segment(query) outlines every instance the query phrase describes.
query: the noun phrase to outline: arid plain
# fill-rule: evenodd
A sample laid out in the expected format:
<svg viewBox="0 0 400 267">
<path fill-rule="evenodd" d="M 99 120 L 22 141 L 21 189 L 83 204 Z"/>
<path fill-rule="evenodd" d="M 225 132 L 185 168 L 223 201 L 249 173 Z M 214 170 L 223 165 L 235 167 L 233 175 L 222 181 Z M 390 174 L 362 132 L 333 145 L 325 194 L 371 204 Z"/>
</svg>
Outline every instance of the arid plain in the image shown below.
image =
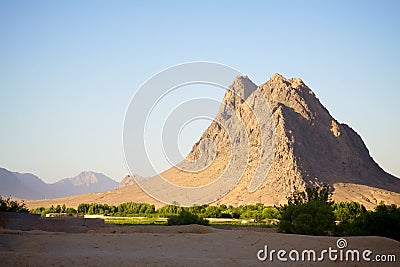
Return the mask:
<svg viewBox="0 0 400 267">
<path fill-rule="evenodd" d="M 287 266 L 288 262 L 282 262 L 276 259 L 263 261 L 257 260 L 257 252 L 266 245 L 271 249 L 288 251 L 295 249 L 299 251 L 313 249 L 317 252 L 330 247 L 335 250 L 338 237 L 321 237 L 283 234 L 275 233 L 275 228 L 260 228 L 242 227 L 230 229 L 225 229 L 194 225 L 188 226 L 146 226 L 112 227 L 96 230 L 92 230 L 87 233 L 63 233 L 38 231 L 0 230 L 0 252 L 1 266 L 169 266 Z M 367 249 L 373 251 L 371 259 L 377 255 L 400 255 L 400 242 L 391 239 L 380 237 L 346 237 L 348 245 L 347 249 L 356 249 L 360 251 Z M 295 266 L 398 266 L 395 262 L 379 263 L 375 261 L 331 261 L 327 259 L 319 262 L 307 261 L 289 262 Z"/>
</svg>

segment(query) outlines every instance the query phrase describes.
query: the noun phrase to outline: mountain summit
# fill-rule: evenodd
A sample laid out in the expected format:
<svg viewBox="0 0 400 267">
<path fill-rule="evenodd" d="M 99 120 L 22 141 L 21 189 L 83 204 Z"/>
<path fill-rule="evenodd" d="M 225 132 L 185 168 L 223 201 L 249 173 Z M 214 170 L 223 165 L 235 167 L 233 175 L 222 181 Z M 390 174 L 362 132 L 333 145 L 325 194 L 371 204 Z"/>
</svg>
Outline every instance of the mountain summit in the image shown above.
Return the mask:
<svg viewBox="0 0 400 267">
<path fill-rule="evenodd" d="M 371 209 L 382 201 L 388 204 L 400 204 L 400 179 L 388 174 L 373 160 L 360 136 L 350 127 L 335 120 L 321 103 L 312 90 L 299 78 L 288 79 L 276 73 L 264 84 L 257 86 L 246 76 L 236 77 L 223 99 L 220 109 L 215 119 L 194 145 L 184 161 L 160 174 L 165 179 L 177 185 L 188 187 L 207 186 L 222 177 L 239 177 L 237 185 L 212 203 L 234 205 L 261 203 L 268 205 L 277 205 L 286 203 L 286 199 L 292 192 L 316 185 L 329 184 L 333 190 L 334 201 L 357 201 Z M 85 202 L 119 203 L 131 201 L 153 203 L 159 206 L 164 204 L 147 195 L 131 178 L 127 178 L 126 186 L 103 194 L 85 195 Z M 78 204 L 80 195 L 70 199 L 59 199 L 58 203 L 67 200 Z M 53 204 L 53 202 L 36 202 L 34 206 Z M 151 184 L 153 178 L 148 178 L 145 183 Z M 159 191 L 164 189 L 155 184 Z M 240 162 L 245 164 L 232 164 L 232 162 Z"/>
<path fill-rule="evenodd" d="M 357 201 L 371 207 L 382 201 L 386 203 L 400 203 L 400 179 L 388 174 L 373 160 L 360 136 L 350 127 L 335 120 L 321 103 L 312 90 L 299 78 L 288 79 L 276 73 L 265 83 L 257 87 L 247 76 L 237 77 L 225 95 L 216 120 L 212 123 L 192 149 L 187 158 L 191 161 L 201 158 L 209 159 L 209 162 L 199 162 L 208 168 L 194 174 L 173 168 L 163 173 L 163 177 L 183 186 L 198 186 L 207 184 L 218 178 L 224 172 L 239 171 L 238 167 L 227 170 L 230 156 L 231 141 L 227 132 L 217 121 L 230 119 L 224 115 L 227 108 L 233 109 L 246 129 L 249 144 L 248 163 L 240 181 L 234 189 L 217 201 L 217 203 L 232 204 L 240 204 L 260 202 L 271 205 L 285 203 L 286 197 L 296 190 L 302 190 L 308 186 L 328 184 L 333 188 L 334 199 L 340 201 Z M 272 122 L 256 116 L 256 112 L 260 105 L 260 94 L 264 97 L 272 113 Z M 274 150 L 269 146 L 263 146 L 262 133 L 275 138 Z M 262 167 L 263 155 L 268 154 L 272 155 L 273 162 L 269 168 Z M 261 172 L 262 177 L 254 185 L 254 175 Z M 229 127 L 237 127 L 233 124 L 223 123 Z M 213 155 L 215 147 L 217 151 L 215 158 Z M 270 132 L 273 126 L 276 133 Z"/>
<path fill-rule="evenodd" d="M 117 182 L 101 173 L 90 171 L 84 171 L 74 177 L 63 179 L 51 185 L 57 188 L 58 194 L 60 196 L 64 196 L 82 194 L 92 192 L 103 192 L 109 190 L 114 189 L 118 186 Z"/>
</svg>

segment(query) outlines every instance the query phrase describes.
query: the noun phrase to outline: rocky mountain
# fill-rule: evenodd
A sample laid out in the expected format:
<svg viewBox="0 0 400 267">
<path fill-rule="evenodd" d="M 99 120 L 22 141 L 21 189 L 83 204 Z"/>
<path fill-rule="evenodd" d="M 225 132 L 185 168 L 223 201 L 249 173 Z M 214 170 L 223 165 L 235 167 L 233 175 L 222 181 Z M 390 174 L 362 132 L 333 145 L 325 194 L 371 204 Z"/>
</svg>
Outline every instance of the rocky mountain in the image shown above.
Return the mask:
<svg viewBox="0 0 400 267">
<path fill-rule="evenodd" d="M 267 205 L 275 205 L 286 203 L 286 197 L 296 190 L 302 190 L 307 186 L 328 183 L 333 190 L 333 196 L 335 201 L 357 201 L 371 209 L 382 201 L 388 204 L 400 204 L 400 179 L 388 174 L 373 160 L 360 136 L 350 127 L 335 120 L 309 87 L 299 78 L 287 79 L 275 73 L 266 83 L 257 86 L 246 76 L 237 77 L 224 96 L 220 109 L 215 119 L 194 145 L 186 160 L 160 174 L 165 179 L 183 187 L 205 186 L 217 180 L 222 176 L 238 177 L 238 182 L 232 190 L 223 194 L 213 203 L 237 205 L 261 202 Z M 57 200 L 57 204 L 66 201 L 79 204 L 79 198 L 91 202 L 98 202 L 114 204 L 129 201 L 146 202 L 160 206 L 164 204 L 145 194 L 138 184 L 132 185 L 98 195 L 87 195 Z M 146 180 L 149 186 L 163 190 L 155 176 Z M 31 202 L 32 206 L 48 205 L 56 202 Z"/>
<path fill-rule="evenodd" d="M 85 171 L 74 177 L 70 178 L 66 178 L 51 184 L 46 183 L 38 177 L 32 174 L 25 173 L 12 172 L 0 167 L 0 180 L 2 185 L 0 189 L 0 195 L 5 196 L 11 195 L 13 197 L 23 199 L 35 199 L 56 198 L 82 194 L 96 192 L 102 192 L 114 189 L 118 186 L 117 182 L 108 177 L 103 174 L 90 171 Z"/>
<path fill-rule="evenodd" d="M 94 192 L 102 192 L 114 189 L 118 186 L 118 182 L 117 182 L 101 173 L 97 173 L 92 171 L 85 171 L 74 177 L 63 179 L 51 185 L 58 194 L 58 197 L 62 197 L 66 196 L 82 194 Z"/>
<path fill-rule="evenodd" d="M 274 74 L 269 81 L 256 88 L 247 77 L 238 77 L 233 84 L 233 90 L 226 93 L 223 103 L 235 110 L 237 115 L 245 125 L 248 136 L 250 150 L 247 168 L 237 186 L 221 199 L 217 203 L 235 204 L 261 202 L 268 204 L 279 204 L 286 201 L 286 197 L 295 190 L 301 190 L 308 186 L 325 183 L 330 184 L 334 191 L 334 199 L 339 200 L 351 200 L 358 201 L 367 205 L 376 205 L 381 201 L 400 204 L 400 179 L 387 173 L 372 159 L 367 148 L 358 134 L 347 125 L 337 122 L 320 102 L 311 89 L 299 78 L 287 79 L 278 74 Z M 258 110 L 257 93 L 261 93 L 267 101 L 272 114 L 275 127 L 275 148 L 272 165 L 269 170 L 264 170 L 263 182 L 256 190 L 252 190 L 251 183 L 264 154 L 273 151 L 263 151 L 261 133 L 270 130 L 264 127 L 265 123 L 255 118 L 254 110 Z M 219 151 L 222 163 L 229 162 L 229 154 L 223 151 L 231 146 L 228 139 L 219 128 L 218 123 L 213 122 L 193 148 L 187 159 L 197 159 L 199 154 L 205 157 L 212 152 L 212 147 L 198 146 L 206 139 L 212 139 Z M 210 183 L 210 178 L 201 179 L 197 173 L 196 181 L 205 180 Z M 248 96 L 241 99 L 243 92 L 247 92 Z M 181 177 L 175 173 L 174 177 Z M 182 177 L 179 181 L 184 182 Z M 236 91 L 238 95 L 231 92 Z"/>
<path fill-rule="evenodd" d="M 31 187 L 30 185 L 37 182 L 39 185 L 41 181 L 43 184 L 45 183 L 38 178 L 37 177 L 25 176 L 19 173 L 15 173 L 3 168 L 0 168 L 0 180 L 1 184 L 0 191 L 0 195 L 5 197 L 12 196 L 18 198 L 37 199 L 40 194 L 42 190 L 42 186 L 36 187 Z M 28 178 L 26 180 L 26 184 L 24 178 Z M 34 180 L 38 179 L 38 182 Z"/>
<path fill-rule="evenodd" d="M 45 192 L 48 185 L 42 180 L 38 177 L 32 174 L 28 173 L 24 173 L 12 172 L 13 175 L 16 176 L 19 181 L 32 192 L 36 192 L 37 193 L 41 192 Z"/>
<path fill-rule="evenodd" d="M 354 200 L 371 207 L 382 201 L 386 203 L 400 203 L 400 179 L 387 173 L 372 159 L 367 148 L 358 134 L 348 126 L 337 122 L 320 102 L 313 91 L 299 78 L 287 79 L 278 74 L 274 74 L 269 81 L 257 87 L 247 76 L 237 77 L 224 96 L 220 110 L 215 119 L 189 153 L 187 160 L 161 174 L 162 177 L 182 186 L 205 186 L 217 180 L 224 174 L 241 177 L 236 186 L 216 202 L 235 205 L 259 202 L 270 205 L 285 203 L 286 197 L 296 190 L 302 190 L 308 186 L 329 184 L 333 190 L 335 200 L 342 201 Z M 245 133 L 234 130 L 244 125 Z M 239 142 L 248 144 L 239 148 L 234 144 Z M 232 161 L 246 163 L 232 166 Z M 262 109 L 267 104 L 271 113 Z M 233 110 L 234 114 L 227 115 L 227 110 Z M 275 142 L 269 143 L 272 138 Z M 240 120 L 234 119 L 235 115 Z"/>
</svg>

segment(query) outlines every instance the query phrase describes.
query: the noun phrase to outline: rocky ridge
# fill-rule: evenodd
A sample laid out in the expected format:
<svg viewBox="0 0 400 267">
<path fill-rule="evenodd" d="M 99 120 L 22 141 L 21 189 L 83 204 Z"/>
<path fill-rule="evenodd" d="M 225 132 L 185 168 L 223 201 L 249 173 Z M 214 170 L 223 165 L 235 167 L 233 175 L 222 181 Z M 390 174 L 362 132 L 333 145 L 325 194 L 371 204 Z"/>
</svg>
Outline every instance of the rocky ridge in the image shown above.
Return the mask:
<svg viewBox="0 0 400 267">
<path fill-rule="evenodd" d="M 389 203 L 400 203 L 400 179 L 387 173 L 372 159 L 367 148 L 358 134 L 347 125 L 337 122 L 320 102 L 311 89 L 299 78 L 286 79 L 279 74 L 274 74 L 269 81 L 257 87 L 247 76 L 237 77 L 225 95 L 217 118 L 224 119 L 224 109 L 232 107 L 245 126 L 249 141 L 248 165 L 245 172 L 237 186 L 216 203 L 239 204 L 261 202 L 267 204 L 280 204 L 285 202 L 288 195 L 296 190 L 303 190 L 305 187 L 327 183 L 334 189 L 334 197 L 338 200 L 352 200 L 361 202 L 367 205 L 375 205 L 382 201 Z M 214 147 L 217 147 L 217 156 L 213 162 L 202 163 L 202 165 L 210 164 L 206 170 L 194 174 L 186 173 L 181 170 L 168 170 L 163 174 L 172 181 L 187 186 L 197 186 L 207 184 L 217 178 L 226 168 L 229 161 L 231 142 L 229 135 L 215 120 L 192 149 L 187 158 L 192 161 L 201 158 L 207 158 L 211 161 Z M 257 91 L 262 93 L 268 104 L 271 111 L 275 128 L 275 151 L 264 151 L 261 144 L 260 133 L 270 130 L 257 120 L 254 112 L 258 104 L 256 95 Z M 264 170 L 265 180 L 257 190 L 249 193 L 249 186 L 260 160 L 260 155 L 266 153 L 274 153 L 272 166 L 268 169 Z M 349 192 L 357 188 L 360 193 L 351 197 Z M 213 146 L 207 144 L 204 140 L 212 140 Z"/>
</svg>

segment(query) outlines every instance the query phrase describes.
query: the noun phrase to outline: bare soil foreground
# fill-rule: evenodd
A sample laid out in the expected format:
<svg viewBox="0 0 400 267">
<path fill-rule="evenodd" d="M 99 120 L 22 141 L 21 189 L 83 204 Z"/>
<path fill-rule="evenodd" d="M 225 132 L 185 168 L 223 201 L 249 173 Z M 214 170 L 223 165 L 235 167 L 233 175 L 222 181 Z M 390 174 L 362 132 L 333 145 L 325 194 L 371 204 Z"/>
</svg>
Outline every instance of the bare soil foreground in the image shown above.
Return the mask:
<svg viewBox="0 0 400 267">
<path fill-rule="evenodd" d="M 18 230 L 0 229 L 0 266 L 288 266 L 399 266 L 394 262 L 379 263 L 374 260 L 376 255 L 396 255 L 398 261 L 400 257 L 400 242 L 382 237 L 346 237 L 347 245 L 342 251 L 357 249 L 361 253 L 368 248 L 372 253 L 369 257 L 372 262 L 365 262 L 362 258 L 358 261 L 330 261 L 327 255 L 322 262 L 301 261 L 297 262 L 280 262 L 275 252 L 273 260 L 259 261 L 256 253 L 267 245 L 268 251 L 284 249 L 288 253 L 294 248 L 301 254 L 303 250 L 316 249 L 318 258 L 321 251 L 328 248 L 337 249 L 337 237 L 320 237 L 282 234 L 276 233 L 274 228 L 233 227 L 217 228 L 196 225 L 182 226 L 165 226 L 147 225 L 145 226 L 129 226 L 121 227 L 109 226 L 96 230 L 90 230 L 86 233 L 75 233 L 49 232 L 37 230 L 25 231 Z"/>
</svg>

